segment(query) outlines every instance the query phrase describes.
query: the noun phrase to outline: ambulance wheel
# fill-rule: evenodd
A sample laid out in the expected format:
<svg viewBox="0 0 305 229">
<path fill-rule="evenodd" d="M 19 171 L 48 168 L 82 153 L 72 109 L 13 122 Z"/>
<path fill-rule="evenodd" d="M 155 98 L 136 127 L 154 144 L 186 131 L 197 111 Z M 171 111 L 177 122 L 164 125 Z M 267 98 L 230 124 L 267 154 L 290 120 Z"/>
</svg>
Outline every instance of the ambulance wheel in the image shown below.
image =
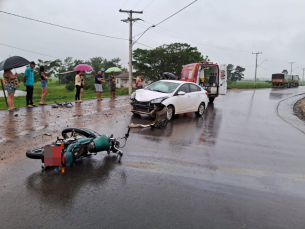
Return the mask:
<svg viewBox="0 0 305 229">
<path fill-rule="evenodd" d="M 212 103 L 214 102 L 215 98 L 209 98 L 209 102 Z"/>
</svg>

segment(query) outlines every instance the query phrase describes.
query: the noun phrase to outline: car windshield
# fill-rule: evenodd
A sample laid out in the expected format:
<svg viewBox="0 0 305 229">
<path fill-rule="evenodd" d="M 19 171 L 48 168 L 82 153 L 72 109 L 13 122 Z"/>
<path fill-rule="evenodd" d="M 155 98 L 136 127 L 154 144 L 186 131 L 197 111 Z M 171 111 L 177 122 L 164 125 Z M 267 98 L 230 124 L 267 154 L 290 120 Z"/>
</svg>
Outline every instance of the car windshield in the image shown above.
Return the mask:
<svg viewBox="0 0 305 229">
<path fill-rule="evenodd" d="M 166 93 L 171 93 L 175 91 L 176 89 L 180 84 L 178 83 L 162 81 L 157 81 L 146 88 L 146 90 L 157 91 L 157 92 Z"/>
</svg>

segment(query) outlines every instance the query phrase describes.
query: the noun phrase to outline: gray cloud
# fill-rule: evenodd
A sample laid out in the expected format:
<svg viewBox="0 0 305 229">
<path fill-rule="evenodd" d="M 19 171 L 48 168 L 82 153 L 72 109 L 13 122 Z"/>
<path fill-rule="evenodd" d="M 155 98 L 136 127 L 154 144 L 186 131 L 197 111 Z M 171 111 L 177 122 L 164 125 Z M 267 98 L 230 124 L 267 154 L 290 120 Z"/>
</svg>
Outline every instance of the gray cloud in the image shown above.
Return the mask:
<svg viewBox="0 0 305 229">
<path fill-rule="evenodd" d="M 263 51 L 263 55 L 259 55 L 259 63 L 268 58 L 261 66 L 267 69 L 258 68 L 258 76 L 262 78 L 269 78 L 273 70 L 277 72 L 291 68 L 287 61 L 296 61 L 294 68 L 299 67 L 293 73 L 302 75 L 301 67 L 305 67 L 304 44 L 305 32 L 304 28 L 305 16 L 303 12 L 305 1 L 297 0 L 259 0 L 255 1 L 228 0 L 200 0 L 191 6 L 148 32 L 139 41 L 154 48 L 165 43 L 180 42 L 185 42 L 197 47 L 204 55 L 208 55 L 213 62 L 246 66 L 255 65 L 255 56 L 251 52 Z M 134 15 L 146 20 L 135 24 L 133 33 L 138 34 L 147 28 L 149 23 L 157 23 L 191 2 L 184 0 L 140 0 L 95 1 L 91 0 L 84 1 L 76 0 L 63 1 L 55 0 L 0 0 L 0 6 L 1 10 L 65 26 L 118 37 L 128 38 L 128 24 L 119 21 L 126 18 L 127 14 L 119 13 L 119 9 L 125 4 L 124 9 L 131 9 L 136 5 L 135 10 L 141 10 L 151 3 L 151 5 L 144 10 L 144 14 Z M 128 60 L 128 41 L 105 38 L 63 29 L 23 19 L 0 13 L 0 28 L 1 32 L 0 43 L 6 44 L 34 51 L 64 58 L 70 56 L 79 59 L 86 59 L 96 56 L 108 58 L 120 57 L 126 67 Z M 0 61 L 11 55 L 22 55 L 30 60 L 45 59 L 53 59 L 50 58 L 6 47 L 0 45 Z M 235 52 L 214 48 L 203 44 L 211 44 L 237 50 L 242 50 L 247 52 Z M 246 78 L 254 78 L 254 67 L 247 67 Z M 136 43 L 135 48 L 147 48 Z"/>
</svg>

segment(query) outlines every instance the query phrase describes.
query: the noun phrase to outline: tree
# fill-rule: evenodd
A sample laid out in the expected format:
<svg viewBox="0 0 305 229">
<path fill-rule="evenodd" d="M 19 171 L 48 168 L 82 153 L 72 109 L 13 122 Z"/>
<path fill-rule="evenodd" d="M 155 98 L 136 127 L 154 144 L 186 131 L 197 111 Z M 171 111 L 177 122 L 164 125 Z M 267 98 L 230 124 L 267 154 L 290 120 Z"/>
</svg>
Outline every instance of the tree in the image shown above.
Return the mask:
<svg viewBox="0 0 305 229">
<path fill-rule="evenodd" d="M 288 74 L 287 68 L 286 70 L 285 68 L 282 72 L 282 73 L 287 74 Z"/>
<path fill-rule="evenodd" d="M 230 64 L 228 64 L 227 67 L 227 79 L 230 80 L 231 80 L 232 74 L 232 73 L 234 70 L 234 65 Z"/>
<path fill-rule="evenodd" d="M 107 58 L 98 57 L 94 57 L 85 62 L 89 65 L 93 67 L 94 71 L 94 73 L 96 73 L 102 68 L 104 68 L 106 70 L 111 67 L 117 67 L 121 69 L 123 70 L 121 71 L 127 71 L 127 69 L 122 67 L 119 63 L 122 60 L 119 58 L 114 58 L 110 60 L 105 59 Z M 106 76 L 108 75 L 107 73 Z"/>
<path fill-rule="evenodd" d="M 104 60 L 104 58 L 100 57 L 92 57 L 94 58 L 90 58 L 87 62 L 87 64 L 93 67 L 95 73 L 96 73 L 102 68 L 102 64 Z"/>
<path fill-rule="evenodd" d="M 234 68 L 234 65 L 230 64 L 227 67 L 227 76 L 228 80 L 230 80 L 232 82 L 236 83 L 236 81 L 239 81 L 243 79 L 245 68 L 238 66 Z"/>
<path fill-rule="evenodd" d="M 151 50 L 141 49 L 137 49 L 133 51 L 133 57 L 134 61 L 132 63 L 134 68 L 138 74 L 142 74 L 146 79 L 154 81 L 159 80 L 164 72 L 170 72 L 178 76 L 181 74 L 182 66 L 191 63 L 202 61 L 209 61 L 208 57 L 203 57 L 196 47 L 192 47 L 188 44 L 184 43 L 174 43 L 167 45 L 163 45 Z"/>
</svg>

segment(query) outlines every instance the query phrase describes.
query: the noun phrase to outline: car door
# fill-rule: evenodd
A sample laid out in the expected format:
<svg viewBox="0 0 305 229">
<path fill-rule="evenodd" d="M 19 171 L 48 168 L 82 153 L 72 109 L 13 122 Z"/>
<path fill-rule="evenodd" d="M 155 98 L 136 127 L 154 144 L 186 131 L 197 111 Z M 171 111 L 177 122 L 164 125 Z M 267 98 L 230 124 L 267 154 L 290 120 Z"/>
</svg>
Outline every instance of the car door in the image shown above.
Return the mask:
<svg viewBox="0 0 305 229">
<path fill-rule="evenodd" d="M 189 94 L 190 90 L 189 87 L 189 83 L 185 83 L 180 86 L 175 93 L 174 97 L 172 97 L 172 104 L 174 105 L 175 109 L 175 114 L 184 113 L 188 112 L 190 106 L 189 105 L 189 99 L 190 101 Z M 182 91 L 186 93 L 183 95 L 179 95 L 177 94 L 181 91 Z"/>
<path fill-rule="evenodd" d="M 200 103 L 201 103 L 200 98 L 201 98 L 200 93 L 202 93 L 201 88 L 198 86 L 194 84 L 189 84 L 190 90 L 189 95 L 188 93 L 189 99 L 189 111 L 192 112 L 197 111 Z"/>
</svg>

